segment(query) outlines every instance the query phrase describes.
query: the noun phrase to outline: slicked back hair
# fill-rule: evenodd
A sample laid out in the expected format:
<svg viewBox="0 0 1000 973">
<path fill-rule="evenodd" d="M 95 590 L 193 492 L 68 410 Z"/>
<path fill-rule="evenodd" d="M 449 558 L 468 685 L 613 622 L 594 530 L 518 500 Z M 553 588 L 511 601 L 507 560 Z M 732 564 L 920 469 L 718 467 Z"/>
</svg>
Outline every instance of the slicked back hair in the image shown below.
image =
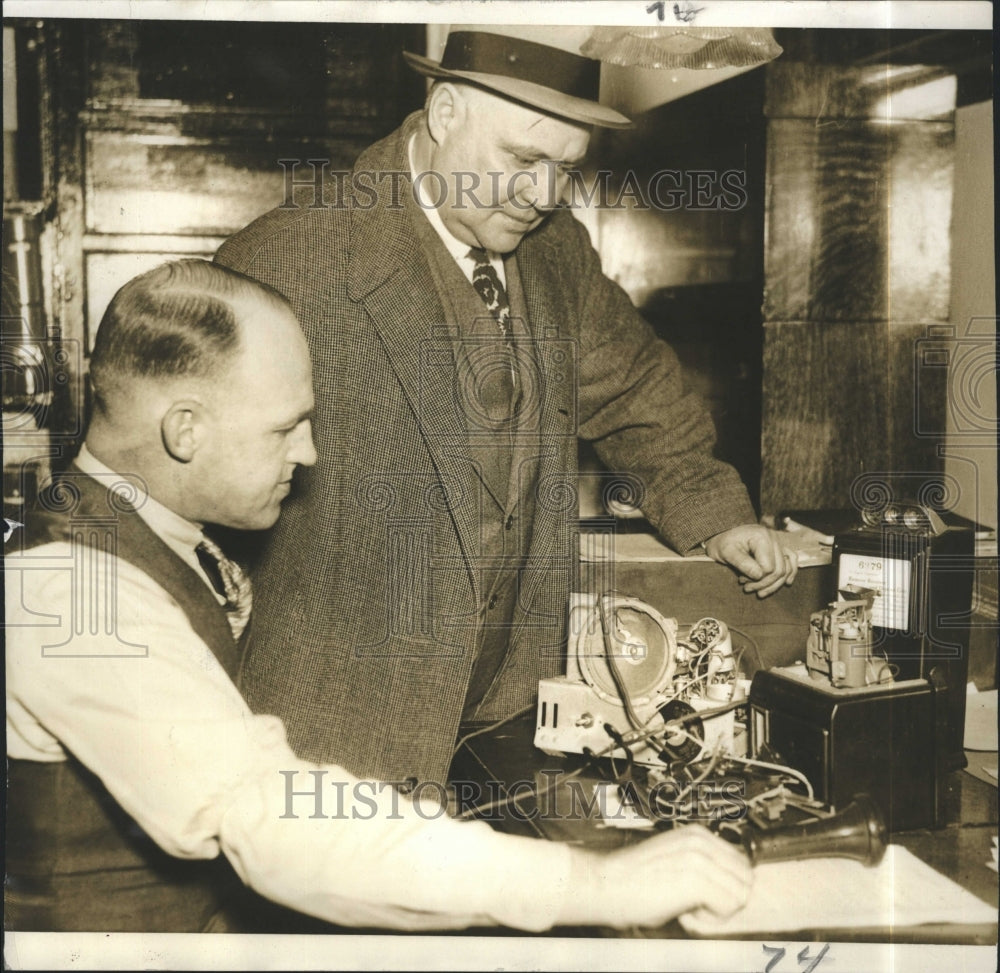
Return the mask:
<svg viewBox="0 0 1000 973">
<path fill-rule="evenodd" d="M 287 303 L 277 291 L 228 268 L 199 259 L 186 259 L 167 263 L 129 281 L 115 295 L 100 322 L 91 359 L 90 374 L 96 405 L 105 409 L 115 386 L 134 378 L 158 379 L 187 376 L 201 378 L 220 371 L 241 345 L 236 301 L 268 299 L 287 309 Z"/>
</svg>

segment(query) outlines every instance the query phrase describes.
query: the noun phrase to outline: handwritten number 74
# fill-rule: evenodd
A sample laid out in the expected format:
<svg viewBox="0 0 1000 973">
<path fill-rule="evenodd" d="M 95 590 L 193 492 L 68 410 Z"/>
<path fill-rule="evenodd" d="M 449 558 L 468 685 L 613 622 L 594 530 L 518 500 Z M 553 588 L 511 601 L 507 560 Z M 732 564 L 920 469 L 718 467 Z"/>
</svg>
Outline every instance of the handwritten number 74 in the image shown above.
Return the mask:
<svg viewBox="0 0 1000 973">
<path fill-rule="evenodd" d="M 803 968 L 800 973 L 811 973 L 819 964 L 829 949 L 829 944 L 825 944 L 820 952 L 814 957 L 809 957 L 809 945 L 802 949 L 797 956 L 798 965 Z M 762 948 L 764 952 L 771 955 L 769 961 L 764 969 L 763 973 L 777 973 L 777 967 L 785 955 L 786 951 L 783 947 L 772 947 L 762 944 Z M 806 962 L 810 965 L 803 967 Z"/>
</svg>

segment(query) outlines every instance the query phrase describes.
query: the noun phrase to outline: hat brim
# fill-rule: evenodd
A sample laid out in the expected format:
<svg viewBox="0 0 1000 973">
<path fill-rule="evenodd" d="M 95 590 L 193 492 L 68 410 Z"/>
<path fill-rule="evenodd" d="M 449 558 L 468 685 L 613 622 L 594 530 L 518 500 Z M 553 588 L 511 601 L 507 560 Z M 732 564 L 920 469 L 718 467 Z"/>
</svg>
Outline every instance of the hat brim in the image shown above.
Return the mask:
<svg viewBox="0 0 1000 973">
<path fill-rule="evenodd" d="M 631 120 L 615 110 L 597 102 L 572 96 L 536 83 L 489 73 L 444 69 L 438 63 L 423 56 L 404 51 L 403 56 L 409 65 L 421 74 L 434 78 L 468 82 L 498 93 L 510 99 L 551 114 L 585 124 L 616 129 L 626 129 L 634 127 Z"/>
</svg>

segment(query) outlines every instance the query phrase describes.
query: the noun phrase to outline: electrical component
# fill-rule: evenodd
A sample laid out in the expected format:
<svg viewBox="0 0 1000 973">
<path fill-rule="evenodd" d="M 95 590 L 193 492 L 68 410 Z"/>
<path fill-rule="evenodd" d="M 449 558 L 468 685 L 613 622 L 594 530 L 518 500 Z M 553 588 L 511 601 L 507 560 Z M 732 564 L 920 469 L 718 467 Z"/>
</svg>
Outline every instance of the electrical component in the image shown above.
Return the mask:
<svg viewBox="0 0 1000 973">
<path fill-rule="evenodd" d="M 703 618 L 693 625 L 688 637 L 688 641 L 703 648 L 708 655 L 708 663 L 704 694 L 708 699 L 721 702 L 727 702 L 732 698 L 735 687 L 735 664 L 731 639 L 727 626 L 713 618 Z"/>
<path fill-rule="evenodd" d="M 729 629 L 717 619 L 705 618 L 686 629 L 638 599 L 622 596 L 573 594 L 570 603 L 567 675 L 540 680 L 535 745 L 546 751 L 602 754 L 654 767 L 696 760 L 718 751 L 732 752 L 735 719 L 732 710 L 717 714 L 713 711 L 735 699 L 737 670 Z"/>
<path fill-rule="evenodd" d="M 823 611 L 810 615 L 810 628 L 806 649 L 806 664 L 810 674 L 814 679 L 827 681 L 838 689 L 857 689 L 870 685 L 892 683 L 893 677 L 889 664 L 884 660 L 872 657 L 872 611 L 876 590 L 849 585 L 839 591 L 841 599 L 832 603 Z"/>
<path fill-rule="evenodd" d="M 975 569 L 973 525 L 951 513 L 894 493 L 893 481 L 883 481 L 883 474 L 871 474 L 874 479 L 863 483 L 857 499 L 863 503 L 861 525 L 837 534 L 833 554 L 839 589 L 852 585 L 876 590 L 871 616 L 872 648 L 891 663 L 895 680 L 925 679 L 946 699 L 944 726 L 940 727 L 942 771 L 966 766 L 963 742 L 969 662 L 970 621 Z M 918 492 L 928 501 L 938 495 L 934 479 L 923 484 Z"/>
</svg>

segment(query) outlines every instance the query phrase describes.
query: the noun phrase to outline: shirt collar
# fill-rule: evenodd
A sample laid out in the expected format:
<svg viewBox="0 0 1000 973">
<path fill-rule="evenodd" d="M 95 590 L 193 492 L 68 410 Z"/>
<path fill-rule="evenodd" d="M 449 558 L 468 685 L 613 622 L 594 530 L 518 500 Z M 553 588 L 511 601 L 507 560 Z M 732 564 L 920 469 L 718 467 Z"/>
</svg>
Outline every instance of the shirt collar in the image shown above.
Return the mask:
<svg viewBox="0 0 1000 973">
<path fill-rule="evenodd" d="M 469 257 L 470 246 L 457 239 L 448 229 L 441 218 L 437 208 L 429 206 L 419 206 L 451 255 L 459 264 L 470 278 L 475 262 L 473 258 Z M 416 134 L 412 134 L 408 143 L 408 158 L 411 180 L 415 182 L 416 176 L 416 169 L 414 159 L 414 150 L 416 138 Z M 492 251 L 487 251 L 488 260 L 496 267 L 502 267 L 502 257 Z"/>
<path fill-rule="evenodd" d="M 202 538 L 202 525 L 188 520 L 152 498 L 145 489 L 141 477 L 117 473 L 98 460 L 84 444 L 74 462 L 80 470 L 126 499 L 148 526 L 173 550 L 187 560 Z"/>
</svg>

